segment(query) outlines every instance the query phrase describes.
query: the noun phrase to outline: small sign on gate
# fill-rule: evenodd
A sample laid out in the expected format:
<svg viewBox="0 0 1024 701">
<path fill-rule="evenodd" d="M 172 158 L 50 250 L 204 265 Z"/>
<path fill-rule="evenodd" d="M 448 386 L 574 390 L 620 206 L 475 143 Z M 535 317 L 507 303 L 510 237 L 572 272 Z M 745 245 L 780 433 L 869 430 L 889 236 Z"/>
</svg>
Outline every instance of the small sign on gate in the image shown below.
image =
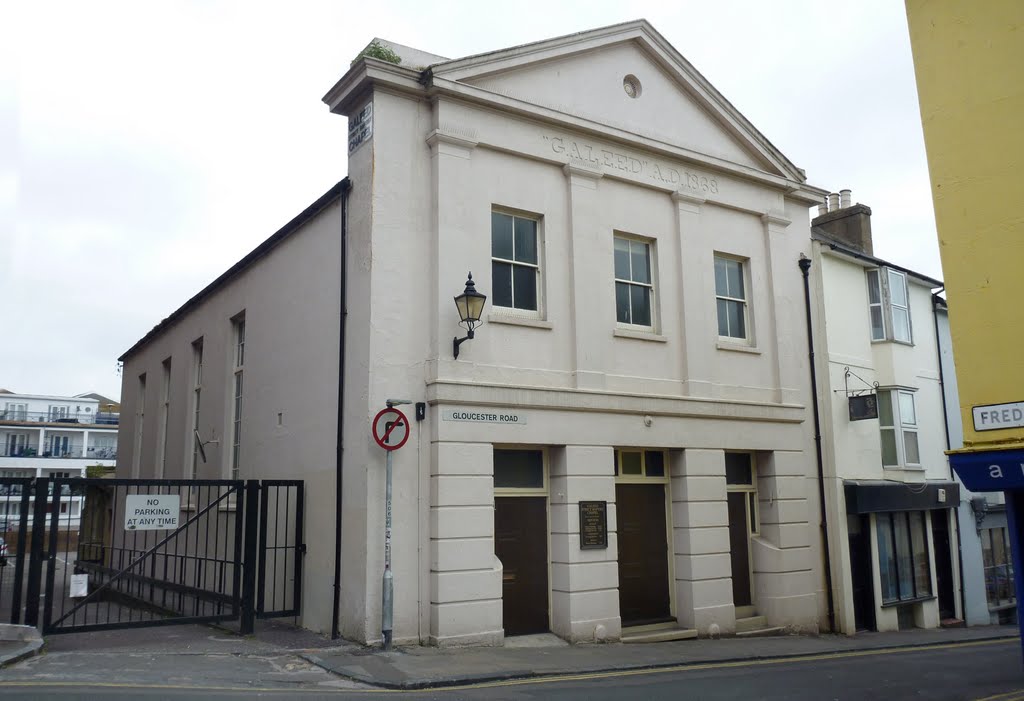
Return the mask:
<svg viewBox="0 0 1024 701">
<path fill-rule="evenodd" d="M 130 494 L 125 496 L 125 530 L 170 530 L 178 528 L 180 511 L 180 495 L 156 494 Z"/>
<path fill-rule="evenodd" d="M 69 597 L 72 598 L 88 597 L 88 574 L 74 574 L 70 576 L 69 591 Z"/>
</svg>

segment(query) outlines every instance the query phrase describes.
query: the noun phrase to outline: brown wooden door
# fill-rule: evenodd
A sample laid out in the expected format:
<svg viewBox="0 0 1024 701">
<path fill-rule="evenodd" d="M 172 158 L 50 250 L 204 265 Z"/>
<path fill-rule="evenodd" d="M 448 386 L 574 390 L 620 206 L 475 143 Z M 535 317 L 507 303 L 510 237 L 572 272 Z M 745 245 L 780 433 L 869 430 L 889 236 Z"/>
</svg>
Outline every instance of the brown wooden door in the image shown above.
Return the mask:
<svg viewBox="0 0 1024 701">
<path fill-rule="evenodd" d="M 729 530 L 731 554 L 733 596 L 734 606 L 748 606 L 752 605 L 749 553 L 749 523 L 747 511 L 747 492 L 729 492 L 727 497 L 728 501 Z"/>
<path fill-rule="evenodd" d="M 548 611 L 547 501 L 545 497 L 495 497 L 495 552 L 503 567 L 502 602 L 505 635 L 517 635 L 549 631 Z"/>
<path fill-rule="evenodd" d="M 618 484 L 616 488 L 616 504 L 618 543 L 618 560 L 620 615 L 623 625 L 640 625 L 670 620 L 670 610 L 665 509 L 665 489 L 663 484 Z"/>
</svg>

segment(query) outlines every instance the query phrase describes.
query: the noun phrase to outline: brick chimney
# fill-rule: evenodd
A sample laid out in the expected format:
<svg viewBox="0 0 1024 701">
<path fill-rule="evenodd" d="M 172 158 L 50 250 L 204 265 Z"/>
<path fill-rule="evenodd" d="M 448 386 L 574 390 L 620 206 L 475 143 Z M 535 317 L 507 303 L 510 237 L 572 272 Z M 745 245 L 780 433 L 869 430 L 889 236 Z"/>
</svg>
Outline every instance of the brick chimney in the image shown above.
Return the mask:
<svg viewBox="0 0 1024 701">
<path fill-rule="evenodd" d="M 826 199 L 824 204 L 818 206 L 819 215 L 812 220 L 811 226 L 820 228 L 832 238 L 860 252 L 873 255 L 871 227 L 871 209 L 863 204 L 851 204 L 851 190 L 843 190 L 838 193 L 832 193 Z"/>
</svg>

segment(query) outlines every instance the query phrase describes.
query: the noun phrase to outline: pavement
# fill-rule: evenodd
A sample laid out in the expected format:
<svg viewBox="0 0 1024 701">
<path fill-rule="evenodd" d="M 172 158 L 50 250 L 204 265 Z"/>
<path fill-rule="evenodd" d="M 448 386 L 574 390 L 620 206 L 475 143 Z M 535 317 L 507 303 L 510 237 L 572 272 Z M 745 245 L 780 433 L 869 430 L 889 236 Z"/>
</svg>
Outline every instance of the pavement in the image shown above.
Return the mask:
<svg viewBox="0 0 1024 701">
<path fill-rule="evenodd" d="M 0 668 L 35 655 L 42 649 L 44 642 L 37 629 L 28 626 L 8 624 L 0 624 Z"/>
<path fill-rule="evenodd" d="M 648 669 L 698 667 L 705 664 L 807 657 L 826 659 L 836 655 L 862 652 L 868 656 L 880 650 L 940 648 L 1019 636 L 1016 625 L 838 635 L 788 635 L 759 638 L 702 639 L 660 643 L 567 645 L 550 635 L 508 640 L 505 647 L 485 648 L 404 647 L 387 652 L 342 641 L 336 641 L 278 622 L 260 622 L 254 635 L 243 637 L 223 628 L 195 625 L 56 635 L 29 651 L 24 640 L 0 640 L 0 687 L 16 684 L 73 684 L 252 690 L 323 689 L 422 689 L 484 683 L 510 679 Z"/>
</svg>

